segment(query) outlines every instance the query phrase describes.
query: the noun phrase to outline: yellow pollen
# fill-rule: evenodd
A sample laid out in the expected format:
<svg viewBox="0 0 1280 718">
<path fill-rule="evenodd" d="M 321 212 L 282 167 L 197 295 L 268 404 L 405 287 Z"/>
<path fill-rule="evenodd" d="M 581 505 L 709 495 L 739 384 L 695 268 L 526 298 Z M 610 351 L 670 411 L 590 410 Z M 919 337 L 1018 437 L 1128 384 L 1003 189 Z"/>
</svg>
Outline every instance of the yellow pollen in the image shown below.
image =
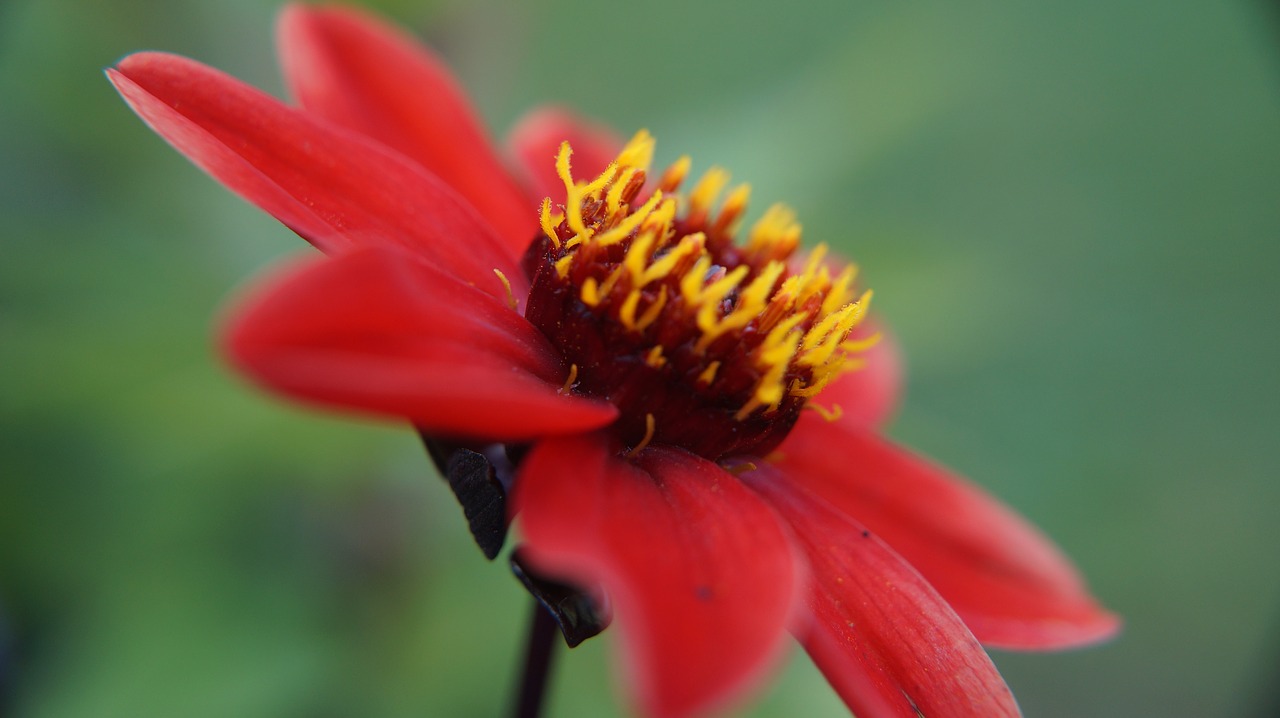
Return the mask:
<svg viewBox="0 0 1280 718">
<path fill-rule="evenodd" d="M 578 366 L 575 364 L 571 364 L 568 376 L 566 380 L 559 391 L 562 394 L 567 394 L 571 392 L 573 386 L 577 379 L 578 373 Z"/>
<path fill-rule="evenodd" d="M 646 431 L 642 440 L 634 447 L 626 453 L 627 458 L 631 458 L 637 455 L 647 447 L 654 437 L 655 431 L 655 420 L 652 413 L 647 413 L 645 418 L 646 426 Z"/>
<path fill-rule="evenodd" d="M 505 274 L 496 268 L 492 270 L 503 286 L 505 291 L 507 304 L 511 310 L 515 311 L 519 308 L 513 293 L 511 284 Z"/>
<path fill-rule="evenodd" d="M 666 360 L 663 354 L 663 348 L 661 344 L 657 344 L 652 347 L 645 357 L 646 364 L 652 368 L 657 369 L 666 364 Z"/>
</svg>

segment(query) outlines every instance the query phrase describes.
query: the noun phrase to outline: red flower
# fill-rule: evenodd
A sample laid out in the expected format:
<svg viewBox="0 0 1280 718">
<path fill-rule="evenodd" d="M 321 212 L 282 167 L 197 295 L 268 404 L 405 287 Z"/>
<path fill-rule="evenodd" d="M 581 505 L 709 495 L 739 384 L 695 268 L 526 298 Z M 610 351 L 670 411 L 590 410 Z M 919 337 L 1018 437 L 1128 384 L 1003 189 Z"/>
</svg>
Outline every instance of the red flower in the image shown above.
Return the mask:
<svg viewBox="0 0 1280 718">
<path fill-rule="evenodd" d="M 644 181 L 653 142 L 643 132 L 621 152 L 612 134 L 554 109 L 532 113 L 513 132 L 514 174 L 493 150 L 464 95 L 441 62 L 398 32 L 352 10 L 292 6 L 282 16 L 279 37 L 286 79 L 301 108 L 293 108 L 191 59 L 156 53 L 131 54 L 107 75 L 143 120 L 200 167 L 328 253 L 276 277 L 238 309 L 227 330 L 225 348 L 238 368 L 273 390 L 305 401 L 410 420 L 428 435 L 485 442 L 527 443 L 513 493 L 530 561 L 543 571 L 604 592 L 615 614 L 631 687 L 648 715 L 686 715 L 721 704 L 758 678 L 778 655 L 788 629 L 797 636 L 843 699 L 861 716 L 1016 715 L 1015 701 L 980 645 L 1055 650 L 1111 637 L 1119 622 L 1093 600 L 1071 564 L 1036 530 L 978 488 L 882 439 L 875 430 L 894 405 L 899 371 L 891 343 L 856 347 L 866 303 L 851 293 L 851 272 L 834 272 L 812 254 L 807 264 L 790 259 L 800 230 L 785 210 L 769 211 L 744 245 L 731 242 L 746 191 L 734 191 L 715 214 L 710 210 L 726 178 L 710 171 L 680 206 L 672 200 L 688 164 L 677 163 L 657 183 Z M 840 417 L 805 407 L 844 407 Z"/>
</svg>

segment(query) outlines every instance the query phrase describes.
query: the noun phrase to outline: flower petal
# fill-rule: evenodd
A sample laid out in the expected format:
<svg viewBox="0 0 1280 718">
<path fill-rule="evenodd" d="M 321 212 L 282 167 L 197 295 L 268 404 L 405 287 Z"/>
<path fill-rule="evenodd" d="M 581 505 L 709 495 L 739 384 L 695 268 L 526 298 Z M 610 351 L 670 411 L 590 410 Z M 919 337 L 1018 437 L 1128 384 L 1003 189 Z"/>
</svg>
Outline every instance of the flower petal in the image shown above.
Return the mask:
<svg viewBox="0 0 1280 718">
<path fill-rule="evenodd" d="M 557 355 L 538 331 L 506 306 L 465 283 L 397 250 L 367 249 L 333 258 L 306 262 L 274 278 L 239 307 L 231 319 L 224 338 L 227 354 L 237 367 L 270 389 L 313 403 L 409 419 L 426 433 L 498 441 L 522 440 L 603 426 L 614 419 L 617 409 L 606 403 L 560 395 L 557 390 L 566 373 Z"/>
<path fill-rule="evenodd" d="M 1069 560 L 1041 533 L 1013 511 L 972 484 L 880 438 L 871 431 L 804 418 L 783 443 L 777 465 L 794 480 L 869 527 L 924 576 L 953 607 L 983 644 L 1013 649 L 1057 649 L 1088 644 L 1110 637 L 1118 630 L 1119 620 L 1096 603 Z"/>
<path fill-rule="evenodd" d="M 609 127 L 589 121 L 564 108 L 552 106 L 544 106 L 531 111 L 518 121 L 511 131 L 507 143 L 524 172 L 524 178 L 537 198 L 551 197 L 556 202 L 564 199 L 564 186 L 556 171 L 555 162 L 561 144 L 568 140 L 573 150 L 572 162 L 575 177 L 592 178 L 603 172 L 623 148 L 623 140 Z"/>
<path fill-rule="evenodd" d="M 548 439 L 534 447 L 517 477 L 514 501 L 527 542 L 528 557 L 539 570 L 584 585 L 601 586 L 612 600 L 614 620 L 621 632 L 633 690 L 647 715 L 687 716 L 720 704 L 747 687 L 773 662 L 784 642 L 786 625 L 798 598 L 796 568 L 788 538 L 775 515 L 761 499 L 717 465 L 675 448 L 650 447 L 632 461 L 613 455 L 601 434 Z"/>
<path fill-rule="evenodd" d="M 810 576 L 807 604 L 812 620 L 798 635 L 815 662 L 853 712 L 864 718 L 932 716 L 937 715 L 980 718 L 1019 715 L 1015 700 L 988 656 L 954 611 L 922 577 L 887 546 L 860 525 L 795 484 L 782 471 L 766 466 L 742 475 L 745 482 L 765 497 L 792 526 L 798 545 L 809 560 Z"/>
<path fill-rule="evenodd" d="M 278 47 L 286 82 L 292 94 L 306 110 L 363 134 L 404 153 L 449 184 L 490 222 L 516 258 L 520 256 L 538 231 L 537 203 L 525 195 L 496 155 L 466 95 L 442 60 L 405 33 L 357 9 L 340 7 L 312 7 L 294 3 L 283 10 L 278 24 Z"/>
<path fill-rule="evenodd" d="M 865 363 L 856 370 L 841 375 L 823 390 L 817 399 L 820 404 L 830 407 L 838 405 L 842 410 L 838 421 L 856 427 L 876 427 L 884 425 L 891 418 L 901 399 L 903 387 L 903 369 L 901 352 L 896 341 L 881 322 L 870 319 L 859 326 L 850 337 L 850 341 L 864 340 L 877 334 L 881 337 L 873 346 L 855 357 Z"/>
<path fill-rule="evenodd" d="M 106 73 L 123 97 L 147 124 L 201 168 L 329 253 L 370 245 L 406 247 L 501 298 L 505 291 L 491 271 L 498 267 L 523 291 L 525 281 L 512 256 L 482 219 L 444 183 L 408 159 L 372 141 L 320 121 L 222 73 L 187 58 L 161 53 L 138 53 L 127 57 Z"/>
</svg>

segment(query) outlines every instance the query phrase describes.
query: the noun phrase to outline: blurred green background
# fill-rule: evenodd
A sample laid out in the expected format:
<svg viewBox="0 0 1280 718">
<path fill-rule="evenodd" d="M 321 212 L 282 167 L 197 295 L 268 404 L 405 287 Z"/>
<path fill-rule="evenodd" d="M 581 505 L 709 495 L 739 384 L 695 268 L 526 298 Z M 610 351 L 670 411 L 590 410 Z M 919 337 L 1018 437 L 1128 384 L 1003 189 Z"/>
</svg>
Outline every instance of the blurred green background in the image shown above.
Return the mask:
<svg viewBox="0 0 1280 718">
<path fill-rule="evenodd" d="M 1118 642 L 1074 654 L 994 656 L 1029 716 L 1265 716 L 1280 712 L 1280 517 L 1277 307 L 1280 302 L 1280 17 L 1264 2 L 1085 0 L 1080 3 L 749 1 L 708 5 L 662 0 L 626 5 L 570 0 L 513 3 L 391 0 L 366 3 L 416 30 L 449 57 L 498 134 L 529 106 L 554 99 L 630 131 L 645 126 L 657 134 L 661 161 L 689 151 L 699 167 L 721 162 L 754 185 L 758 206 L 784 199 L 798 207 L 809 241 L 826 240 L 859 260 L 909 358 L 909 395 L 891 434 L 969 475 L 1034 519 L 1076 559 L 1099 596 L 1128 620 Z M 308 413 L 255 393 L 219 364 L 210 331 L 227 294 L 273 260 L 305 249 L 290 232 L 206 178 L 142 126 L 111 90 L 100 70 L 133 49 L 165 49 L 192 56 L 279 94 L 271 37 L 277 3 L 265 0 L 10 0 L 0 5 L 0 640 L 0 712 L 27 717 L 168 717 L 491 716 L 503 713 L 522 640 L 527 598 L 501 563 L 488 565 L 469 541 L 460 514 L 409 430 Z M 562 656 L 549 706 L 554 716 L 627 715 L 612 686 L 608 634 Z M 839 716 L 843 709 L 800 650 L 742 714 L 754 716 Z"/>
</svg>

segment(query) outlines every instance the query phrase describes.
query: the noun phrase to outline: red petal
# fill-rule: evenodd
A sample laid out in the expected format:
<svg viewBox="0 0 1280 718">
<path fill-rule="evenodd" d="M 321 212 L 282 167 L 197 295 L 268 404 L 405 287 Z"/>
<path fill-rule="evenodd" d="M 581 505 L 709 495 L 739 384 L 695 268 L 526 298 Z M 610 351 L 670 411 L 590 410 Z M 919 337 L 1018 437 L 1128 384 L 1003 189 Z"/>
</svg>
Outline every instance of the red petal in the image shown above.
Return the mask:
<svg viewBox="0 0 1280 718">
<path fill-rule="evenodd" d="M 593 435 L 544 440 L 530 453 L 517 478 L 515 500 L 532 559 L 540 569 L 584 585 L 599 585 L 609 594 L 622 638 L 633 689 L 647 715 L 685 716 L 721 704 L 752 684 L 777 657 L 797 595 L 797 576 L 789 541 L 776 516 L 760 498 L 715 464 L 674 448 L 647 448 L 634 462 L 610 454 L 604 437 Z"/>
<path fill-rule="evenodd" d="M 982 647 L 940 595 L 909 565 L 877 538 L 818 498 L 791 483 L 788 476 L 770 466 L 744 475 L 745 482 L 764 495 L 791 525 L 810 566 L 810 588 L 807 601 L 812 620 L 799 636 L 821 671 L 853 711 L 862 718 L 933 716 L 1015 716 L 1020 713 L 1008 688 Z"/>
<path fill-rule="evenodd" d="M 609 404 L 559 395 L 557 389 L 566 374 L 557 355 L 537 330 L 501 303 L 461 281 L 396 250 L 371 249 L 306 263 L 275 278 L 236 310 L 226 333 L 225 345 L 232 362 L 263 385 L 287 395 L 320 404 L 408 419 L 429 433 L 492 440 L 521 440 L 602 426 L 611 422 L 617 411 Z"/>
<path fill-rule="evenodd" d="M 305 109 L 375 139 L 404 153 L 444 180 L 481 213 L 500 234 L 514 256 L 519 257 L 538 231 L 538 204 L 526 196 L 497 157 L 464 91 L 440 59 L 400 30 L 353 8 L 292 5 L 281 13 L 278 29 L 278 45 L 287 85 Z"/>
<path fill-rule="evenodd" d="M 880 339 L 875 345 L 856 356 L 866 363 L 860 368 L 842 375 L 825 388 L 816 400 L 821 404 L 828 407 L 839 405 L 842 411 L 839 421 L 856 427 L 861 426 L 877 427 L 885 424 L 892 416 L 900 401 L 903 385 L 903 370 L 901 352 L 895 339 L 879 321 L 867 320 L 849 338 L 854 341 L 880 334 Z M 819 416 L 806 414 L 806 418 L 822 421 Z"/>
<path fill-rule="evenodd" d="M 983 644 L 1016 649 L 1057 649 L 1093 643 L 1115 634 L 1119 619 L 1096 604 L 1070 561 L 1040 532 L 1013 511 L 972 484 L 889 443 L 868 430 L 810 420 L 798 425 L 780 448 L 782 459 L 777 462 L 787 475 L 869 527 L 922 574 L 955 609 Z"/>
<path fill-rule="evenodd" d="M 336 252 L 369 245 L 406 247 L 471 281 L 495 296 L 504 296 L 504 290 L 491 271 L 498 267 L 524 292 L 524 278 L 510 254 L 482 219 L 444 183 L 401 155 L 367 139 L 312 118 L 231 77 L 186 58 L 160 53 L 137 53 L 126 58 L 107 74 L 129 105 L 159 134 L 206 172 L 274 216 L 327 252 Z"/>
<path fill-rule="evenodd" d="M 555 169 L 555 161 L 562 143 L 568 141 L 573 149 L 572 162 L 574 176 L 578 178 L 594 178 L 604 171 L 620 152 L 624 142 L 611 128 L 586 120 L 563 108 L 547 106 L 532 110 L 522 118 L 511 131 L 508 142 L 535 196 L 539 198 L 550 197 L 555 201 L 564 199 L 564 186 Z"/>
</svg>

